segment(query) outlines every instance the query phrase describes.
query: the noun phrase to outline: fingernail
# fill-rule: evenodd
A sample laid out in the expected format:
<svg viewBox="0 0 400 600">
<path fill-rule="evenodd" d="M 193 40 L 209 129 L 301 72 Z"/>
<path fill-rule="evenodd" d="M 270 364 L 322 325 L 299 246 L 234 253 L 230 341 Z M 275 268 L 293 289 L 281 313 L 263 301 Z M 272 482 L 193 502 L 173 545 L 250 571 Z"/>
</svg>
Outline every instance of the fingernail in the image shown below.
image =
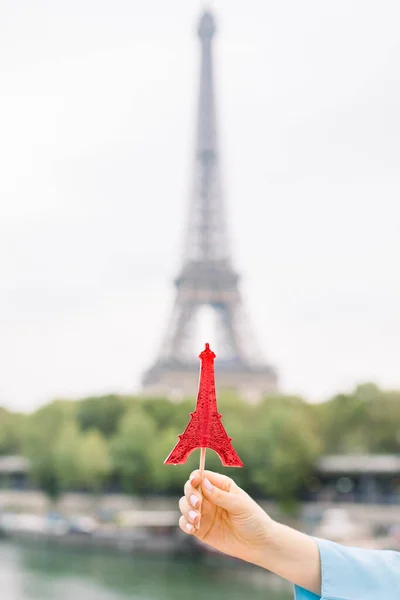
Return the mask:
<svg viewBox="0 0 400 600">
<path fill-rule="evenodd" d="M 193 526 L 189 523 L 186 523 L 186 528 L 188 532 L 191 532 L 193 530 Z"/>
<path fill-rule="evenodd" d="M 190 502 L 193 507 L 197 507 L 197 506 L 199 502 L 198 497 L 195 495 L 191 495 L 190 498 Z"/>
<path fill-rule="evenodd" d="M 212 491 L 213 487 L 212 485 L 207 478 L 203 478 L 205 479 L 203 480 L 205 488 L 209 491 Z"/>
<path fill-rule="evenodd" d="M 191 482 L 194 478 L 195 480 L 196 474 L 192 473 L 190 476 L 189 481 Z"/>
<path fill-rule="evenodd" d="M 196 511 L 190 510 L 188 514 L 190 519 L 193 521 L 197 518 L 198 514 Z"/>
</svg>

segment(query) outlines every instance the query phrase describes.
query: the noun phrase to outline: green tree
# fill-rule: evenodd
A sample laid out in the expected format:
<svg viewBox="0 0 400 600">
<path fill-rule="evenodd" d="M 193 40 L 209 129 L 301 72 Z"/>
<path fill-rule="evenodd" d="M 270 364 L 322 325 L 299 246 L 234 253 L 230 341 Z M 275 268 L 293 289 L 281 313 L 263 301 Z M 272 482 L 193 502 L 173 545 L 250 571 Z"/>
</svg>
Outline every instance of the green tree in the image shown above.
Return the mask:
<svg viewBox="0 0 400 600">
<path fill-rule="evenodd" d="M 43 407 L 31 415 L 18 415 L 0 408 L 0 453 L 22 453 L 30 459 L 32 476 L 51 498 L 56 498 L 64 490 L 81 484 L 92 490 L 99 490 L 109 475 L 119 478 L 125 490 L 137 494 L 154 493 L 179 494 L 186 477 L 199 463 L 199 450 L 193 452 L 184 466 L 164 466 L 164 460 L 178 441 L 178 435 L 185 429 L 195 404 L 195 398 L 189 398 L 180 403 L 174 403 L 162 398 L 149 399 L 130 397 L 103 396 L 98 398 L 87 398 L 79 402 L 57 401 Z M 315 467 L 316 460 L 321 453 L 376 452 L 383 453 L 400 452 L 400 392 L 383 391 L 373 384 L 364 384 L 357 387 L 352 394 L 339 395 L 321 405 L 310 405 L 300 398 L 284 396 L 270 396 L 258 405 L 251 405 L 228 391 L 218 394 L 218 404 L 224 426 L 244 464 L 244 469 L 224 468 L 215 452 L 207 450 L 207 467 L 229 474 L 252 495 L 273 497 L 286 506 L 292 503 L 307 486 Z"/>
<path fill-rule="evenodd" d="M 306 485 L 313 471 L 315 462 L 321 451 L 321 444 L 319 436 L 316 430 L 316 423 L 311 411 L 305 404 L 291 403 L 285 404 L 283 399 L 281 406 L 277 405 L 269 407 L 264 404 L 261 408 L 256 422 L 238 441 L 237 448 L 248 471 L 248 490 L 258 495 L 268 496 L 279 501 L 282 506 L 291 507 L 301 489 Z"/>
<path fill-rule="evenodd" d="M 125 411 L 125 403 L 122 397 L 114 395 L 95 397 L 86 398 L 77 403 L 77 417 L 80 427 L 83 431 L 95 429 L 99 431 L 106 437 L 110 437 L 116 432 L 121 418 Z"/>
<path fill-rule="evenodd" d="M 79 473 L 81 484 L 91 491 L 98 493 L 111 471 L 111 461 L 108 443 L 99 431 L 91 430 L 81 435 L 81 441 L 79 445 Z"/>
<path fill-rule="evenodd" d="M 362 397 L 355 395 L 347 394 L 341 394 L 326 403 L 315 407 L 315 412 L 319 419 L 324 447 L 324 452 L 330 454 L 341 454 L 368 451 L 368 439 L 366 415 L 366 402 Z"/>
<path fill-rule="evenodd" d="M 182 404 L 179 404 L 172 402 L 165 398 L 150 398 L 144 399 L 140 403 L 143 410 L 152 420 L 158 430 L 168 429 L 170 427 L 175 426 L 179 426 L 182 420 L 183 408 Z"/>
<path fill-rule="evenodd" d="M 134 408 L 124 415 L 120 423 L 119 429 L 111 442 L 111 455 L 113 466 L 121 478 L 122 485 L 125 491 L 132 493 L 142 493 L 151 489 L 152 475 L 152 467 L 154 463 L 153 457 L 157 441 L 157 431 L 153 421 L 142 409 Z"/>
<path fill-rule="evenodd" d="M 330 454 L 359 453 L 398 453 L 400 449 L 400 393 L 382 391 L 375 384 L 367 383 L 357 387 L 352 394 L 341 394 L 323 404 L 313 407 L 321 428 L 321 436 L 324 442 L 324 452 Z"/>
<path fill-rule="evenodd" d="M 367 445 L 368 451 L 374 453 L 394 453 L 396 454 L 400 452 L 400 392 L 387 392 L 379 391 L 379 393 L 367 402 L 365 410 L 366 414 L 365 418 L 368 430 L 366 431 Z"/>
<path fill-rule="evenodd" d="M 41 408 L 29 417 L 25 431 L 23 443 L 23 453 L 30 461 L 30 468 L 32 477 L 51 500 L 56 501 L 62 492 L 62 483 L 56 458 L 56 449 L 60 434 L 67 420 L 74 418 L 75 410 L 74 403 L 63 401 L 56 401 Z"/>
<path fill-rule="evenodd" d="M 52 450 L 54 471 L 60 486 L 64 490 L 79 485 L 81 478 L 81 455 L 80 451 L 81 441 L 81 435 L 75 420 L 70 419 L 64 422 L 59 434 L 56 439 Z"/>
<path fill-rule="evenodd" d="M 194 456 L 189 459 L 187 464 L 183 465 L 165 465 L 164 462 L 178 441 L 178 431 L 174 428 L 170 428 L 157 433 L 157 439 L 150 457 L 151 461 L 152 487 L 159 492 L 174 494 L 180 494 L 184 481 L 188 478 L 189 474 L 196 466 L 196 460 L 195 456 L 197 455 L 197 466 L 198 462 L 199 451 L 194 453 Z"/>
<path fill-rule="evenodd" d="M 24 430 L 28 417 L 24 414 L 11 412 L 0 406 L 0 455 L 9 454 L 17 454 L 21 453 L 23 440 Z"/>
</svg>

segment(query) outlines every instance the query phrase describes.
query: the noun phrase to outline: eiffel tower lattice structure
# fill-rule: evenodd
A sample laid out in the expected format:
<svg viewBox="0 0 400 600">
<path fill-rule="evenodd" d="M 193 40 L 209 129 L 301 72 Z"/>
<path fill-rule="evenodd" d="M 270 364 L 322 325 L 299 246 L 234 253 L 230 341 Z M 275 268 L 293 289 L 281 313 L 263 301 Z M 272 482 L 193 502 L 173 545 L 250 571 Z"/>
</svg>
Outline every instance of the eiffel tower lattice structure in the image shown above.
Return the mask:
<svg viewBox="0 0 400 600">
<path fill-rule="evenodd" d="M 215 316 L 216 349 L 218 357 L 214 368 L 218 376 L 219 389 L 233 390 L 255 401 L 264 395 L 275 392 L 277 388 L 277 376 L 274 368 L 263 360 L 245 314 L 238 283 L 239 278 L 233 267 L 227 232 L 222 196 L 216 121 L 212 53 L 212 44 L 216 29 L 213 15 L 206 10 L 201 17 L 198 30 L 201 47 L 201 67 L 193 190 L 191 195 L 183 264 L 179 275 L 175 281 L 176 297 L 170 321 L 156 361 L 143 377 L 143 393 L 149 395 L 163 395 L 176 398 L 193 395 L 197 389 L 198 379 L 198 365 L 193 336 L 199 311 L 204 306 L 211 308 Z"/>
</svg>

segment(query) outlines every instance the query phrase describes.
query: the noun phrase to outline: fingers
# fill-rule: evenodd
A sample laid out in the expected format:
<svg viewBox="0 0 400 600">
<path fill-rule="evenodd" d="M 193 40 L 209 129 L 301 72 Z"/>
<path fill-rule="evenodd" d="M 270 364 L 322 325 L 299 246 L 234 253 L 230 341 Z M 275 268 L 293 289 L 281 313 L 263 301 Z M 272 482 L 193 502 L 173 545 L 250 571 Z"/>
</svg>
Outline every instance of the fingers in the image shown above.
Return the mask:
<svg viewBox="0 0 400 600">
<path fill-rule="evenodd" d="M 224 475 L 214 472 L 205 470 L 203 473 L 204 477 L 214 486 L 225 491 L 236 493 L 240 490 L 239 489 L 235 482 L 230 478 Z M 202 476 L 200 470 L 196 470 L 192 472 L 189 478 L 189 481 L 194 488 L 199 487 L 202 482 Z"/>
<path fill-rule="evenodd" d="M 205 471 L 203 479 L 200 471 L 196 470 L 191 475 L 189 480 L 185 486 L 185 495 L 189 503 L 196 508 L 201 504 L 201 497 L 195 488 L 201 485 L 201 489 L 203 496 L 213 504 L 222 508 L 233 514 L 239 514 L 243 509 L 243 496 L 240 489 L 231 478 L 211 471 Z M 199 505 L 195 504 L 198 498 Z"/>
<path fill-rule="evenodd" d="M 202 483 L 202 489 L 203 495 L 210 503 L 222 508 L 229 512 L 231 514 L 240 514 L 243 509 L 243 497 L 233 492 L 225 491 L 211 484 L 209 480 L 205 478 Z"/>
<path fill-rule="evenodd" d="M 201 510 L 201 505 L 202 497 L 200 492 L 195 488 L 190 480 L 186 482 L 184 487 L 184 491 L 187 502 L 190 507 L 199 511 Z"/>
<path fill-rule="evenodd" d="M 186 518 L 182 515 L 179 520 L 179 526 L 182 531 L 187 534 L 192 534 L 196 531 L 195 530 L 194 526 L 186 520 Z"/>
<path fill-rule="evenodd" d="M 191 506 L 184 495 L 179 502 L 179 508 L 187 523 L 194 525 L 195 528 L 199 528 L 200 518 L 201 517 L 200 513 Z"/>
</svg>

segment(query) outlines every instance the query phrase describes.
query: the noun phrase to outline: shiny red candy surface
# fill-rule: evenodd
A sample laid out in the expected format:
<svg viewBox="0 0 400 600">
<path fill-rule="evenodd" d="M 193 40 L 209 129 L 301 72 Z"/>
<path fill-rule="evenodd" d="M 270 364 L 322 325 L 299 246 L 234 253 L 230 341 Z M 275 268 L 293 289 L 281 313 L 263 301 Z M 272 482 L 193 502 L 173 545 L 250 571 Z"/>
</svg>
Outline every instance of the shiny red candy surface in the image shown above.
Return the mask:
<svg viewBox="0 0 400 600">
<path fill-rule="evenodd" d="M 224 466 L 239 467 L 244 465 L 234 449 L 221 421 L 222 416 L 217 409 L 214 369 L 214 360 L 216 356 L 207 343 L 205 349 L 199 356 L 201 362 L 200 379 L 195 412 L 190 414 L 190 420 L 183 434 L 179 435 L 179 441 L 163 464 L 184 464 L 192 451 L 198 448 L 208 448 L 214 450 L 219 456 Z"/>
</svg>

